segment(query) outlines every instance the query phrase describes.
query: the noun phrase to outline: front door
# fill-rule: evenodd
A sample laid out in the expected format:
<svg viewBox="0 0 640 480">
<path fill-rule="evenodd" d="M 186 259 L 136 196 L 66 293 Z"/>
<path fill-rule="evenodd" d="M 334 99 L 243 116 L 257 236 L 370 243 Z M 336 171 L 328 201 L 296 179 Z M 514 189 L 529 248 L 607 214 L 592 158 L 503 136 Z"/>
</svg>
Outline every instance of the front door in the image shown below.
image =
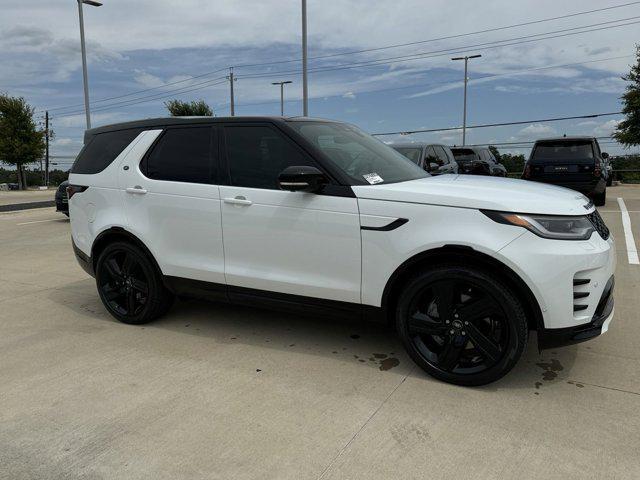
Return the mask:
<svg viewBox="0 0 640 480">
<path fill-rule="evenodd" d="M 274 124 L 234 124 L 224 126 L 224 139 L 228 174 L 227 185 L 220 185 L 220 196 L 222 200 L 222 222 L 224 235 L 225 273 L 231 296 L 236 286 L 264 292 L 275 292 L 347 302 L 360 303 L 361 270 L 360 225 L 356 198 L 279 190 L 277 183 L 278 174 L 288 166 L 308 165 L 319 166 Z"/>
</svg>

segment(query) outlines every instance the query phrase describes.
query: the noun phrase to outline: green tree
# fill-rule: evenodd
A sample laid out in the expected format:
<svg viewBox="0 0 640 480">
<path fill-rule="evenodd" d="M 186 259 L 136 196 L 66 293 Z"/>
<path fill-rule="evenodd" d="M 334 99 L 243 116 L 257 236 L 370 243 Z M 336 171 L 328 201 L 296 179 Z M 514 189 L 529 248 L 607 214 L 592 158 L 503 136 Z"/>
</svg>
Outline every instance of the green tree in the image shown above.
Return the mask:
<svg viewBox="0 0 640 480">
<path fill-rule="evenodd" d="M 26 165 L 39 161 L 43 156 L 45 147 L 44 132 L 38 130 L 33 119 L 34 110 L 23 98 L 11 97 L 5 94 L 0 94 L 0 160 L 7 164 L 15 166 L 20 189 L 26 189 L 27 184 L 24 170 Z"/>
<path fill-rule="evenodd" d="M 514 155 L 512 154 L 506 153 L 501 155 L 501 162 L 506 168 L 508 173 L 514 174 L 518 174 L 523 172 L 524 168 L 525 158 L 523 154 L 518 154 Z"/>
<path fill-rule="evenodd" d="M 616 130 L 613 134 L 613 137 L 626 147 L 640 145 L 640 45 L 636 45 L 636 64 L 631 67 L 630 73 L 622 78 L 631 83 L 626 87 L 626 91 L 621 98 L 624 104 L 623 111 L 626 118 L 618 124 Z"/>
<path fill-rule="evenodd" d="M 176 99 L 165 102 L 164 104 L 171 116 L 213 116 L 213 109 L 203 100 L 184 102 Z"/>
</svg>

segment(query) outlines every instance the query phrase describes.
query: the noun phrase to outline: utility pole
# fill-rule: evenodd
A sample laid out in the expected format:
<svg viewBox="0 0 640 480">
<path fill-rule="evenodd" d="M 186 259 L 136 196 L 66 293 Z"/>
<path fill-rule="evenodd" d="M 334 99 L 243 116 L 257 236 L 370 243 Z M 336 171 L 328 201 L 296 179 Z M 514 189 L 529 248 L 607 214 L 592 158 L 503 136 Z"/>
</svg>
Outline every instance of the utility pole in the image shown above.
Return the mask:
<svg viewBox="0 0 640 480">
<path fill-rule="evenodd" d="M 308 116 L 308 84 L 307 61 L 307 4 L 306 0 L 302 0 L 302 59 L 303 81 L 303 116 Z"/>
<path fill-rule="evenodd" d="M 83 4 L 85 4 L 97 7 L 103 5 L 99 2 L 91 0 L 77 0 L 78 5 L 80 29 L 81 49 L 83 73 L 84 97 L 86 121 L 86 128 L 90 129 L 91 127 L 88 82 L 87 66 L 84 27 L 83 12 Z"/>
<path fill-rule="evenodd" d="M 45 174 L 44 176 L 45 184 L 48 188 L 49 182 L 49 142 L 50 138 L 49 129 L 49 113 L 47 110 L 45 113 L 45 138 L 46 142 L 45 159 Z"/>
<path fill-rule="evenodd" d="M 279 82 L 272 82 L 272 85 L 279 85 L 280 87 L 280 100 L 281 112 L 281 116 L 284 116 L 284 85 L 286 84 L 290 84 L 293 82 L 291 81 L 283 81 Z"/>
<path fill-rule="evenodd" d="M 464 96 L 463 119 L 463 127 L 462 146 L 465 146 L 466 142 L 466 129 L 467 107 L 467 95 L 468 73 L 468 60 L 470 59 L 479 58 L 483 55 L 478 55 L 459 57 L 452 58 L 453 61 L 464 60 L 465 64 L 464 71 Z"/>
<path fill-rule="evenodd" d="M 234 93 L 234 82 L 235 80 L 233 71 L 233 67 L 229 67 L 230 72 L 228 76 L 226 77 L 230 82 L 230 114 L 232 117 L 235 116 Z"/>
</svg>

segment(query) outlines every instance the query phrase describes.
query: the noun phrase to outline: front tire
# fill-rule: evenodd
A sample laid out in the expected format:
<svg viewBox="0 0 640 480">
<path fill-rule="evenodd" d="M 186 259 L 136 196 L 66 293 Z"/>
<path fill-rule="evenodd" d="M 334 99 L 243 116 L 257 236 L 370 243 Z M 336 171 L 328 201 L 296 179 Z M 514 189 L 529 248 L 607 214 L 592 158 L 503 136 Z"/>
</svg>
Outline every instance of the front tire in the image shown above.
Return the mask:
<svg viewBox="0 0 640 480">
<path fill-rule="evenodd" d="M 101 299 L 105 307 L 111 315 L 121 322 L 136 325 L 147 323 L 166 313 L 173 303 L 174 297 L 172 293 L 168 291 L 162 282 L 161 275 L 147 254 L 135 245 L 125 242 L 116 242 L 107 246 L 99 255 L 96 267 L 96 284 Z"/>
<path fill-rule="evenodd" d="M 594 196 L 594 204 L 597 206 L 604 206 L 606 202 L 606 187 L 603 192 Z"/>
<path fill-rule="evenodd" d="M 453 264 L 439 265 L 416 275 L 407 282 L 399 298 L 396 311 L 396 324 L 399 335 L 409 355 L 426 373 L 445 382 L 466 386 L 482 385 L 496 381 L 508 373 L 521 357 L 527 342 L 528 333 L 527 320 L 522 304 L 510 288 L 492 275 L 476 268 Z"/>
</svg>

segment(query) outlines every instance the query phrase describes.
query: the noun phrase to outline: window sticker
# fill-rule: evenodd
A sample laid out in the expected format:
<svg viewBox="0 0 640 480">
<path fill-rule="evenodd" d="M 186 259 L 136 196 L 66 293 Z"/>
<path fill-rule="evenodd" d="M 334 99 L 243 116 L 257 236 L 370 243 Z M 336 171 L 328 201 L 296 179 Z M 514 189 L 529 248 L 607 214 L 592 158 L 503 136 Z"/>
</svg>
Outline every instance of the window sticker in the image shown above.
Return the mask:
<svg viewBox="0 0 640 480">
<path fill-rule="evenodd" d="M 364 174 L 363 177 L 368 183 L 373 185 L 374 184 L 382 183 L 384 181 L 382 177 L 380 177 L 377 173 L 373 172 L 372 173 Z"/>
</svg>

